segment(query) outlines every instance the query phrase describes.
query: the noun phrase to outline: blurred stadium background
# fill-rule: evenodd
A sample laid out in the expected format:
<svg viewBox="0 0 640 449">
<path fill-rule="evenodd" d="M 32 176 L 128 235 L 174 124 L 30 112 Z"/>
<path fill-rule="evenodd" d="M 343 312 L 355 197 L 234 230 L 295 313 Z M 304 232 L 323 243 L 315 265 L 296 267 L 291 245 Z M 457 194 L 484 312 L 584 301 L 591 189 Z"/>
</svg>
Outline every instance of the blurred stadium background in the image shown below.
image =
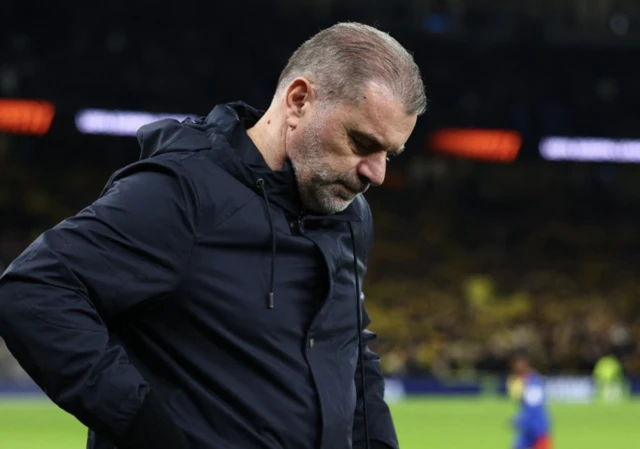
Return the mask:
<svg viewBox="0 0 640 449">
<path fill-rule="evenodd" d="M 423 72 L 431 107 L 410 140 L 406 154 L 390 164 L 386 186 L 370 192 L 377 234 L 367 279 L 368 309 L 380 338 L 376 347 L 383 357 L 389 393 L 403 448 L 497 449 L 510 447 L 509 420 L 517 406 L 505 395 L 509 352 L 523 348 L 532 354 L 535 366 L 546 376 L 558 449 L 640 448 L 640 400 L 640 275 L 640 120 L 640 3 L 635 0 L 294 0 L 174 3 L 149 0 L 57 3 L 0 1 L 0 272 L 38 234 L 95 199 L 112 171 L 138 157 L 136 128 L 162 115 L 177 117 L 206 115 L 216 103 L 240 99 L 266 109 L 280 70 L 295 47 L 319 29 L 344 20 L 363 21 L 389 32 L 414 52 Z M 0 342 L 0 449 L 67 449 L 84 447 L 85 429 L 43 397 Z M 623 380 L 620 394 L 601 395 L 601 380 L 616 377 L 617 360 Z M 598 361 L 608 356 L 614 368 L 594 370 Z"/>
</svg>

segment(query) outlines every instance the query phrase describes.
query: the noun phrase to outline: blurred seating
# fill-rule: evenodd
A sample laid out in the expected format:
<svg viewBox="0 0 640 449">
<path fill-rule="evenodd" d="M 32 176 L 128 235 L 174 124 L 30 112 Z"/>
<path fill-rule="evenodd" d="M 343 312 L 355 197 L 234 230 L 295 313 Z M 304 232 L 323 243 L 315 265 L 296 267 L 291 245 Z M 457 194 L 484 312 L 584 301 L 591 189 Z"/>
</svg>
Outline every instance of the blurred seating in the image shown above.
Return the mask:
<svg viewBox="0 0 640 449">
<path fill-rule="evenodd" d="M 460 195 L 446 195 L 435 202 L 435 195 L 401 193 L 402 198 L 375 198 L 372 209 L 378 212 L 376 238 L 366 282 L 367 306 L 377 332 L 382 336 L 375 347 L 383 356 L 383 367 L 388 374 L 409 375 L 457 375 L 506 372 L 510 351 L 527 348 L 541 371 L 549 373 L 590 373 L 596 361 L 609 350 L 623 358 L 628 375 L 640 375 L 638 340 L 640 336 L 640 282 L 633 269 L 638 243 L 637 222 L 630 213 L 628 218 L 583 214 L 576 218 L 576 209 L 584 208 L 583 201 L 595 201 L 585 189 L 585 195 L 572 203 L 564 196 L 542 195 L 543 210 L 534 205 L 504 213 L 500 212 L 500 196 L 491 197 L 492 206 L 467 205 Z M 402 212 L 421 203 L 420 213 L 412 219 L 402 218 Z M 557 215 L 553 220 L 546 215 L 549 209 Z M 487 178 L 487 188 L 493 183 Z"/>
</svg>

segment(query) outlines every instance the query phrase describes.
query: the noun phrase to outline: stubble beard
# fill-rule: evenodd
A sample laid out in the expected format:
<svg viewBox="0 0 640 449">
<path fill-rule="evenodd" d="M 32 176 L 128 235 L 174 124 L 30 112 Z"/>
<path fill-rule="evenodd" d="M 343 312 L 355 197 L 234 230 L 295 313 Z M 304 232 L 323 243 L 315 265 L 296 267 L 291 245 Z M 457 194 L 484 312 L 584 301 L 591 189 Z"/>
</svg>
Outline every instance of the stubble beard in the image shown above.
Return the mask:
<svg viewBox="0 0 640 449">
<path fill-rule="evenodd" d="M 350 186 L 354 183 L 348 181 L 345 176 L 338 175 L 332 171 L 326 159 L 320 135 L 320 126 L 310 126 L 304 130 L 299 145 L 291 149 L 289 157 L 293 166 L 302 204 L 304 209 L 325 215 L 332 215 L 344 211 L 351 203 L 357 195 L 347 192 L 344 186 Z"/>
</svg>

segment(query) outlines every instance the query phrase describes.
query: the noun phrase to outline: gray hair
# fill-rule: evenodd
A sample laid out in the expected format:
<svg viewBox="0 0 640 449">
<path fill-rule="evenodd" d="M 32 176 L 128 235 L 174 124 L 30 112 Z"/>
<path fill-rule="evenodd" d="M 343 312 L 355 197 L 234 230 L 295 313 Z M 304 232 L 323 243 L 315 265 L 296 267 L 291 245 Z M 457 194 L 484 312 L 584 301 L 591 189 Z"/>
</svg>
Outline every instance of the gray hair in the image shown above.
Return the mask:
<svg viewBox="0 0 640 449">
<path fill-rule="evenodd" d="M 375 82 L 389 89 L 393 95 L 403 103 L 408 114 L 422 115 L 426 110 L 427 104 L 424 86 L 419 69 L 412 56 L 402 45 L 388 34 L 370 26 L 358 23 L 339 23 L 318 33 L 302 44 L 291 56 L 279 79 L 276 94 L 282 93 L 295 78 L 304 77 L 314 84 L 320 99 L 356 103 L 360 100 L 363 87 L 370 82 Z"/>
</svg>

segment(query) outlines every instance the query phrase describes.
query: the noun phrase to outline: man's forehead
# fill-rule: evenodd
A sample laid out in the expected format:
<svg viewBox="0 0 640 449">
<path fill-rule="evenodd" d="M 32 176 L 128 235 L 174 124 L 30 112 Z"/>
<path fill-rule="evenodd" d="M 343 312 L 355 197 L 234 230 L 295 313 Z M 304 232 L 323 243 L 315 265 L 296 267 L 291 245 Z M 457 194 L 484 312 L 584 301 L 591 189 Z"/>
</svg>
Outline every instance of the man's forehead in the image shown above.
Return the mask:
<svg viewBox="0 0 640 449">
<path fill-rule="evenodd" d="M 387 91 L 373 88 L 374 89 L 365 89 L 362 100 L 356 107 L 351 109 L 347 115 L 348 127 L 358 133 L 363 137 L 380 144 L 385 148 L 392 148 L 401 150 L 412 129 L 404 129 L 411 124 L 411 119 L 406 113 L 403 104 L 393 97 L 389 95 Z"/>
</svg>

